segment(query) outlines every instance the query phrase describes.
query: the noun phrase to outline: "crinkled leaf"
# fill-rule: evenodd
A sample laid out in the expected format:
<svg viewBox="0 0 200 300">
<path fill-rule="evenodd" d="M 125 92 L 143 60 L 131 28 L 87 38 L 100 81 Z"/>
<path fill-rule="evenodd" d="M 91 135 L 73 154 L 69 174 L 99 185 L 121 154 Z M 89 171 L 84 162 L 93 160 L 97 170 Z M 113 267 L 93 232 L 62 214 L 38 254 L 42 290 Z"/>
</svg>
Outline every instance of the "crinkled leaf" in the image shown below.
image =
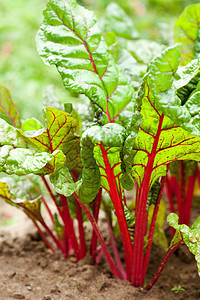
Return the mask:
<svg viewBox="0 0 200 300">
<path fill-rule="evenodd" d="M 200 58 L 196 59 L 194 59 L 191 61 L 185 66 L 179 66 L 179 67 L 175 75 L 175 79 L 174 84 L 175 87 L 178 91 L 178 93 L 181 93 L 181 88 L 185 87 L 198 75 L 200 67 Z M 198 81 L 196 82 L 192 82 L 192 87 L 189 85 L 187 89 L 188 90 L 193 90 L 196 86 Z"/>
<path fill-rule="evenodd" d="M 13 126 L 18 127 L 20 128 L 21 124 L 19 114 L 13 101 L 11 97 L 10 93 L 7 88 L 0 86 L 0 112 L 8 118 Z M 2 116 L 1 116 L 2 118 L 4 117 Z"/>
<path fill-rule="evenodd" d="M 149 66 L 140 92 L 139 105 L 141 105 L 141 112 L 143 119 L 136 138 L 134 133 L 130 135 L 126 141 L 124 151 L 126 158 L 126 163 L 129 170 L 132 164 L 132 175 L 136 178 L 140 187 L 148 167 L 148 173 L 150 176 L 149 184 L 150 188 L 157 178 L 166 174 L 166 169 L 168 164 L 175 160 L 199 160 L 200 156 L 200 139 L 178 126 L 179 118 L 186 121 L 189 114 L 187 107 L 182 107 L 180 102 L 176 103 L 170 92 L 175 74 L 178 66 L 180 55 L 180 47 L 177 45 L 167 49 L 159 56 L 154 59 Z"/>
<path fill-rule="evenodd" d="M 169 225 L 176 229 L 176 234 L 171 243 L 172 244 L 174 243 L 174 239 L 177 242 L 182 239 L 188 247 L 191 253 L 194 255 L 197 262 L 198 270 L 200 276 L 200 217 L 196 220 L 190 228 L 187 225 L 183 224 L 182 225 L 178 224 L 179 217 L 174 213 L 172 213 L 168 215 L 167 220 L 169 223 Z"/>
<path fill-rule="evenodd" d="M 140 39 L 138 40 L 132 41 L 128 41 L 127 44 L 127 48 L 136 60 L 138 63 L 146 65 L 150 63 L 150 62 L 153 58 L 161 53 L 166 47 L 163 45 L 157 43 L 157 42 L 149 40 Z"/>
<path fill-rule="evenodd" d="M 41 177 L 36 175 L 30 174 L 27 176 L 7 175 L 8 176 L 1 177 L 1 181 L 6 183 L 9 187 L 10 199 L 11 197 L 13 201 L 19 199 L 23 201 L 33 200 L 37 198 L 41 195 L 40 185 L 41 181 Z"/>
<path fill-rule="evenodd" d="M 108 5 L 106 9 L 106 13 L 104 23 L 104 30 L 107 32 L 114 32 L 117 36 L 122 37 L 129 39 L 135 38 L 139 36 L 135 28 L 131 19 L 121 7 L 116 3 L 113 2 Z"/>
<path fill-rule="evenodd" d="M 40 152 L 29 149 L 19 148 L 15 149 L 11 146 L 5 145 L 0 148 L 0 172 L 4 172 L 8 174 L 24 175 L 32 173 L 35 174 L 47 174 L 52 172 L 63 165 L 65 161 L 65 157 L 63 153 L 59 150 L 55 151 L 51 154 L 44 152 Z"/>
<path fill-rule="evenodd" d="M 122 172 L 120 167 L 121 163 L 120 154 L 121 148 L 123 144 L 125 136 L 125 131 L 123 127 L 114 123 L 110 123 L 112 124 L 107 124 L 102 127 L 96 125 L 90 128 L 83 134 L 81 142 L 82 148 L 82 152 L 83 174 L 82 176 L 83 184 L 80 188 L 79 193 L 81 201 L 87 201 L 89 202 L 93 200 L 98 192 L 101 185 L 109 194 L 109 186 L 107 180 L 107 175 L 105 171 L 105 163 L 104 159 L 102 155 L 101 144 L 105 149 L 110 166 L 112 169 L 117 180 L 118 185 L 119 187 L 119 180 Z"/>
<path fill-rule="evenodd" d="M 5 120 L 1 119 L 0 120 L 0 146 L 9 145 L 14 147 L 12 148 L 19 148 L 17 147 L 23 148 L 27 148 L 28 144 L 28 139 L 24 137 L 22 131 L 14 127 L 6 122 Z M 35 150 L 37 149 L 30 141 L 30 148 Z"/>
<path fill-rule="evenodd" d="M 66 196 L 66 197 L 70 196 L 79 188 L 82 183 L 82 179 L 76 182 L 75 183 L 70 172 L 68 168 L 67 167 L 63 167 L 52 174 L 51 173 L 50 180 L 54 186 L 56 192 Z"/>
<path fill-rule="evenodd" d="M 185 65 L 193 59 L 198 57 L 198 56 L 200 52 L 200 4 L 196 4 L 186 7 L 185 9 L 178 19 L 175 24 L 175 34 L 174 32 L 175 41 L 178 42 L 182 43 L 182 65 Z"/>
<path fill-rule="evenodd" d="M 78 5 L 75 0 L 50 0 L 44 13 L 44 20 L 37 35 L 37 44 L 39 53 L 46 64 L 55 65 L 62 77 L 64 85 L 67 90 L 88 96 L 94 105 L 98 118 L 102 117 L 101 121 L 106 123 L 115 120 L 120 113 L 132 99 L 133 90 L 127 79 L 110 54 L 107 46 L 97 25 L 96 18 L 93 13 Z"/>
</svg>

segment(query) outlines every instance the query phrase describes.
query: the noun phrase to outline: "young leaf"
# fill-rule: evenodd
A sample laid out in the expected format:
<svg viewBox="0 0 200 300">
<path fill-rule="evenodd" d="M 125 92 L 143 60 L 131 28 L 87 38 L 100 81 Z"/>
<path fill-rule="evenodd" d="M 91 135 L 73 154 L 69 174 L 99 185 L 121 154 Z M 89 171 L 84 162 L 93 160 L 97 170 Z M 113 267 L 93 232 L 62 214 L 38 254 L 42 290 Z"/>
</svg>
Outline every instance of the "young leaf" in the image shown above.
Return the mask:
<svg viewBox="0 0 200 300">
<path fill-rule="evenodd" d="M 148 184 L 150 188 L 157 178 L 166 174 L 167 163 L 168 164 L 175 160 L 184 160 L 186 159 L 199 160 L 200 156 L 199 145 L 200 147 L 200 139 L 187 132 L 178 126 L 180 120 L 188 120 L 189 111 L 186 107 L 182 107 L 180 102 L 176 102 L 171 91 L 174 76 L 178 66 L 180 55 L 180 48 L 177 44 L 176 46 L 166 49 L 161 55 L 156 57 L 151 63 L 148 68 L 148 72 L 145 76 L 139 98 L 141 107 L 141 112 L 143 119 L 139 129 L 138 135 L 135 139 L 135 135 L 129 137 L 125 143 L 125 152 L 127 157 L 126 162 L 132 164 L 132 174 L 137 180 L 139 186 L 142 185 L 145 174 L 148 179 Z M 197 129 L 193 126 L 194 131 Z"/>
<path fill-rule="evenodd" d="M 133 89 L 123 73 L 109 53 L 108 48 L 102 37 L 101 33 L 97 25 L 97 20 L 93 13 L 78 5 L 75 0 L 50 0 L 44 13 L 44 20 L 37 35 L 37 45 L 39 53 L 46 64 L 55 65 L 62 77 L 64 85 L 67 90 L 88 96 L 94 105 L 98 117 L 103 117 L 102 122 L 106 123 L 114 121 L 120 113 L 132 99 Z"/>
<path fill-rule="evenodd" d="M 133 23 L 131 19 L 121 7 L 116 3 L 112 2 L 107 6 L 105 19 L 104 30 L 107 32 L 114 32 L 117 36 L 122 37 L 129 39 L 136 38 L 138 37 L 138 34 L 135 29 Z"/>
<path fill-rule="evenodd" d="M 20 128 L 21 124 L 19 114 L 17 110 L 9 92 L 7 88 L 0 86 L 0 113 L 3 113 L 10 121 L 13 126 Z M 0 117 L 4 118 L 3 116 Z"/>
<path fill-rule="evenodd" d="M 82 184 L 82 180 L 75 182 L 74 181 L 67 167 L 63 167 L 52 174 L 50 176 L 50 180 L 54 186 L 57 193 L 59 193 L 67 197 L 72 195 L 80 186 Z"/>
<path fill-rule="evenodd" d="M 41 122 L 34 118 L 30 118 L 32 119 L 27 119 L 22 125 L 21 129 L 23 132 L 28 131 L 33 131 L 37 130 L 42 129 L 43 126 L 42 126 Z"/>
<path fill-rule="evenodd" d="M 185 65 L 191 61 L 192 59 L 197 58 L 200 52 L 200 4 L 194 4 L 185 8 L 185 9 L 178 19 L 175 24 L 175 30 L 174 37 L 176 42 L 182 43 L 182 65 Z"/>
<path fill-rule="evenodd" d="M 171 243 L 172 245 L 175 241 L 177 244 L 178 240 L 184 239 L 183 240 L 188 247 L 191 253 L 194 254 L 197 263 L 199 275 L 200 275 L 200 217 L 196 220 L 190 228 L 186 225 L 185 224 L 181 225 L 178 224 L 179 217 L 174 213 L 172 213 L 168 215 L 167 220 L 169 223 L 169 225 L 176 229 L 176 233 Z"/>
</svg>

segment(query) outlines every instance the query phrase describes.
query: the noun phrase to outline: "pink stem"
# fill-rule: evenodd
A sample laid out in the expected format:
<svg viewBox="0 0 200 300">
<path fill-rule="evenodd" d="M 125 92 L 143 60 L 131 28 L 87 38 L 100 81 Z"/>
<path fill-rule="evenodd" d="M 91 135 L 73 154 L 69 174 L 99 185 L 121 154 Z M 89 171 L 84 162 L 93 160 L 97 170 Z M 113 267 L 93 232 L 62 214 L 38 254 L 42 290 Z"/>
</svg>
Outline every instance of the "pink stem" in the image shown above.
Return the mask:
<svg viewBox="0 0 200 300">
<path fill-rule="evenodd" d="M 61 217 L 63 220 L 62 212 L 59 206 L 58 205 L 57 200 L 50 187 L 45 177 L 46 176 L 41 175 L 41 177 L 51 197 L 54 202 Z"/>
<path fill-rule="evenodd" d="M 170 210 L 171 212 L 175 213 L 175 209 L 173 201 L 173 197 L 172 196 L 170 182 L 168 174 L 166 176 L 166 183 L 167 197 L 169 202 Z"/>
<path fill-rule="evenodd" d="M 186 201 L 184 211 L 184 224 L 188 225 L 189 227 L 190 221 L 191 211 L 193 199 L 194 191 L 195 182 L 197 173 L 196 171 L 194 175 L 189 176 L 188 183 L 188 188 Z"/>
<path fill-rule="evenodd" d="M 49 215 L 54 226 L 55 226 L 55 224 L 53 216 L 49 207 L 46 201 L 42 195 L 42 200 L 46 208 Z"/>
<path fill-rule="evenodd" d="M 119 255 L 115 241 L 115 240 L 111 224 L 109 220 L 108 221 L 108 226 L 111 240 L 111 244 L 112 246 L 113 252 L 117 266 L 121 274 L 121 278 L 124 280 L 128 279 L 127 278 L 126 272 L 125 272 L 120 258 Z"/>
</svg>

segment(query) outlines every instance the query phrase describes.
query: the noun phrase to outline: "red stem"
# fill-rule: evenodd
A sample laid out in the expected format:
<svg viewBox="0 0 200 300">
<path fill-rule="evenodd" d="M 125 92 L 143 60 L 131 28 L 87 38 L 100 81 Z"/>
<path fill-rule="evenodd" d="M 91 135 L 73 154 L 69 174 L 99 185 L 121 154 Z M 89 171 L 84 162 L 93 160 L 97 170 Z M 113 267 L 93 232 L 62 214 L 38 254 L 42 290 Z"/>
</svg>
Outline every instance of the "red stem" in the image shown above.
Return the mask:
<svg viewBox="0 0 200 300">
<path fill-rule="evenodd" d="M 184 224 L 188 225 L 189 227 L 190 223 L 191 211 L 193 199 L 194 190 L 195 182 L 197 174 L 197 170 L 194 175 L 189 176 L 188 183 L 188 188 L 186 201 L 184 209 Z"/>
<path fill-rule="evenodd" d="M 133 253 L 132 248 L 132 244 L 125 216 L 123 207 L 122 200 L 119 195 L 118 189 L 116 183 L 114 174 L 112 169 L 111 168 L 105 149 L 101 143 L 100 147 L 101 149 L 105 165 L 107 179 L 110 191 L 109 191 L 111 199 L 113 203 L 118 222 L 121 235 L 123 244 L 125 261 L 126 271 L 127 275 L 127 279 L 131 279 L 132 267 L 132 259 Z"/>
<path fill-rule="evenodd" d="M 84 211 L 92 225 L 98 238 L 102 248 L 104 252 L 104 254 L 109 265 L 111 271 L 115 277 L 121 278 L 121 276 L 115 265 L 111 256 L 106 245 L 106 244 L 100 231 L 94 217 L 86 205 L 82 204 L 79 199 L 75 192 L 74 195 L 80 205 Z"/>
<path fill-rule="evenodd" d="M 150 181 L 157 148 L 161 131 L 164 115 L 162 114 L 160 118 L 157 133 L 155 137 L 152 149 L 151 154 L 148 159 L 148 161 L 143 180 L 140 191 L 138 206 L 136 217 L 135 232 L 134 238 L 133 253 L 133 260 L 131 264 L 133 267 L 132 276 L 131 281 L 134 286 L 143 286 L 144 281 L 143 270 L 143 258 L 144 238 L 146 234 L 147 221 L 147 217 L 146 208 L 148 196 L 150 188 Z"/>
<path fill-rule="evenodd" d="M 86 248 L 85 237 L 83 223 L 82 210 L 77 200 L 76 201 L 76 208 L 77 212 L 78 226 L 79 232 L 80 248 L 80 259 L 84 257 L 85 257 L 86 253 Z"/>
<path fill-rule="evenodd" d="M 19 206 L 29 214 L 27 215 L 30 215 L 42 225 L 47 232 L 51 237 L 57 246 L 63 253 L 67 258 L 68 256 L 68 255 L 65 251 L 65 250 L 60 242 L 57 238 L 49 228 L 44 221 L 42 221 L 28 209 L 24 206 L 20 204 L 16 204 Z"/>
<path fill-rule="evenodd" d="M 145 278 L 149 262 L 151 250 L 153 239 L 154 231 L 156 223 L 157 216 L 161 199 L 162 195 L 163 187 L 164 189 L 164 184 L 166 177 L 166 176 L 161 178 L 161 184 L 158 198 L 156 204 L 154 208 L 154 210 L 153 214 L 149 231 L 148 242 L 147 248 L 144 259 L 143 273 L 143 277 Z"/>
<path fill-rule="evenodd" d="M 186 190 L 185 173 L 185 166 L 184 161 L 181 161 L 180 170 L 180 195 L 179 206 L 179 220 L 180 224 L 183 224 L 184 222 L 184 217 L 185 209 L 184 209 L 186 201 Z"/>
<path fill-rule="evenodd" d="M 166 183 L 167 197 L 169 202 L 170 210 L 171 212 L 175 213 L 175 209 L 173 201 L 173 195 L 172 197 L 170 182 L 168 174 L 166 176 Z"/>
<path fill-rule="evenodd" d="M 96 223 L 98 223 L 98 219 L 100 208 L 102 197 L 102 188 L 100 188 L 100 189 L 94 201 L 95 201 L 95 204 L 93 212 Z M 96 256 L 97 240 L 97 236 L 94 229 L 93 230 L 91 239 L 90 248 L 90 252 L 94 263 L 96 263 Z"/>
<path fill-rule="evenodd" d="M 165 255 L 159 267 L 158 268 L 156 273 L 153 278 L 147 285 L 145 288 L 146 290 L 150 290 L 155 283 L 156 283 L 160 276 L 168 260 L 173 253 L 180 245 L 184 244 L 184 242 L 182 240 L 180 241 L 176 244 L 171 247 Z"/>
<path fill-rule="evenodd" d="M 98 254 L 96 258 L 96 263 L 98 264 L 103 256 L 104 255 L 101 245 L 97 247 L 96 252 L 97 254 L 98 252 Z M 106 241 L 106 246 L 109 246 L 111 244 L 111 240 L 110 239 L 107 243 Z M 116 240 L 122 237 L 121 236 L 121 235 L 113 238 Z"/>
<path fill-rule="evenodd" d="M 65 196 L 61 194 L 59 194 L 61 202 L 61 203 L 63 210 L 62 212 L 64 225 L 65 230 L 68 237 L 71 241 L 75 256 L 78 261 L 81 257 L 80 256 L 80 252 L 78 243 L 76 235 L 74 229 L 73 225 L 73 221 L 70 215 L 69 209 L 68 207 L 67 200 Z"/>
<path fill-rule="evenodd" d="M 46 208 L 49 215 L 54 226 L 55 226 L 55 224 L 53 216 L 49 207 L 44 197 L 42 195 L 42 200 Z"/>
<path fill-rule="evenodd" d="M 50 195 L 56 206 L 60 216 L 61 216 L 62 220 L 63 219 L 62 212 L 59 206 L 58 205 L 57 200 L 50 187 L 45 177 L 46 176 L 41 175 L 41 177 Z"/>
</svg>

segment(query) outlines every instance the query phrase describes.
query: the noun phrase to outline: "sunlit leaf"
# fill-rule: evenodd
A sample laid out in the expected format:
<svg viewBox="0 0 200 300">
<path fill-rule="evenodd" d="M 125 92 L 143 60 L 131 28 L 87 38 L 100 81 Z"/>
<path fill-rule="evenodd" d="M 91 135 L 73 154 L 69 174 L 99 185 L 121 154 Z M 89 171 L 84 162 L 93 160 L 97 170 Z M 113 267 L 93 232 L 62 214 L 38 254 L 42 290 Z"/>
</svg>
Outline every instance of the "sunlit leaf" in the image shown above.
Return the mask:
<svg viewBox="0 0 200 300">
<path fill-rule="evenodd" d="M 185 65 L 193 59 L 198 57 L 198 56 L 200 52 L 200 4 L 194 4 L 185 8 L 183 12 L 179 17 L 175 24 L 175 41 L 181 43 L 182 45 L 182 65 Z"/>
<path fill-rule="evenodd" d="M 44 12 L 44 20 L 37 35 L 37 45 L 39 53 L 46 64 L 55 65 L 62 77 L 64 85 L 67 90 L 86 95 L 93 102 L 97 116 L 103 123 L 113 122 L 132 99 L 133 89 L 125 76 L 112 57 L 98 27 L 96 18 L 93 13 L 78 5 L 75 0 L 66 0 L 62 1 L 52 0 L 48 2 L 46 10 Z"/>
</svg>

